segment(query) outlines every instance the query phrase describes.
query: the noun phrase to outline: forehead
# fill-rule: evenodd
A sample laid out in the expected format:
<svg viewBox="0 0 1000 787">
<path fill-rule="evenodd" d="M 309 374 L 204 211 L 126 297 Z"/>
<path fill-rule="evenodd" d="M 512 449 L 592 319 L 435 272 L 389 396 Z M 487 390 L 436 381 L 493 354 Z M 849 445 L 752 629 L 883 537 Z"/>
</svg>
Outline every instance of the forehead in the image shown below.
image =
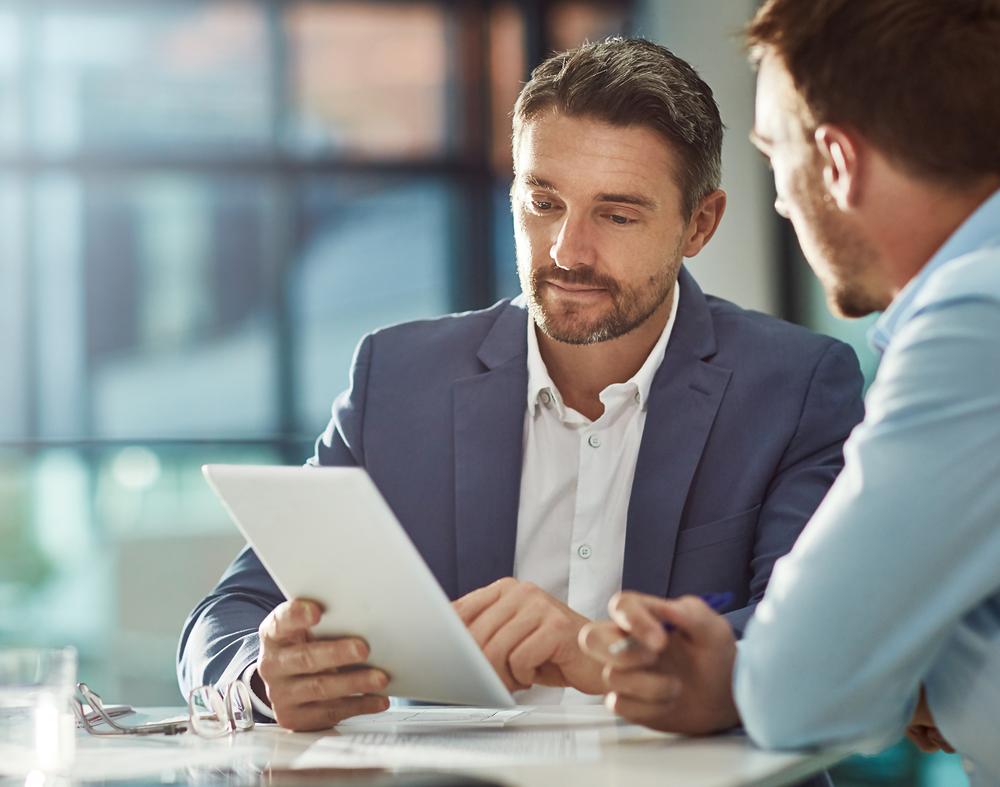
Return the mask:
<svg viewBox="0 0 1000 787">
<path fill-rule="evenodd" d="M 760 62 L 757 77 L 754 129 L 758 136 L 773 142 L 783 142 L 793 138 L 796 129 L 801 129 L 800 111 L 801 102 L 797 94 L 791 77 L 779 59 L 774 54 L 766 54 Z"/>
<path fill-rule="evenodd" d="M 644 126 L 616 126 L 593 118 L 573 117 L 551 110 L 532 119 L 521 128 L 516 148 L 515 172 L 520 177 L 531 176 L 553 183 L 559 191 L 590 187 L 595 192 L 619 191 L 626 188 L 660 194 L 675 188 L 676 161 L 673 149 L 658 133 Z"/>
</svg>

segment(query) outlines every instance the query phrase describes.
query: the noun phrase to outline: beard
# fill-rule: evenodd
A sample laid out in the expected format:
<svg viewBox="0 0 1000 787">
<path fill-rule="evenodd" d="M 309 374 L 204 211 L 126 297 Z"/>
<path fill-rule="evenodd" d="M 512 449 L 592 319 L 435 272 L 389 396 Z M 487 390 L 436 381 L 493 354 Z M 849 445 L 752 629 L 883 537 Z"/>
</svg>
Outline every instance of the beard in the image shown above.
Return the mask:
<svg viewBox="0 0 1000 787">
<path fill-rule="evenodd" d="M 648 320 L 671 295 L 682 260 L 680 243 L 659 271 L 638 285 L 628 286 L 611 277 L 598 273 L 589 267 L 561 268 L 554 265 L 528 270 L 526 282 L 522 272 L 522 286 L 527 297 L 529 311 L 537 326 L 550 338 L 567 344 L 582 345 L 593 344 L 618 338 L 632 331 Z M 544 291 L 548 288 L 547 282 L 604 289 L 610 302 L 597 316 L 587 316 L 594 306 L 547 302 Z"/>
<path fill-rule="evenodd" d="M 858 318 L 886 309 L 890 300 L 888 293 L 879 293 L 872 285 L 871 278 L 877 258 L 876 250 L 861 233 L 837 209 L 824 186 L 820 169 L 816 167 L 808 170 L 803 174 L 798 191 L 802 195 L 801 210 L 804 232 L 796 231 L 804 254 L 822 284 L 830 310 L 836 315 L 847 318 Z"/>
</svg>

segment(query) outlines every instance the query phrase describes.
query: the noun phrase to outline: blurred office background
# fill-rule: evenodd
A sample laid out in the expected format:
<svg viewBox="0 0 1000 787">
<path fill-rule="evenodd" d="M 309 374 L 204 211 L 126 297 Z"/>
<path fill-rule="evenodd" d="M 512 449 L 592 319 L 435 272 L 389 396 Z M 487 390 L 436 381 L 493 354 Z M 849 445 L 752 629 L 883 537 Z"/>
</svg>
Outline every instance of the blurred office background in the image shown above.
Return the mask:
<svg viewBox="0 0 1000 787">
<path fill-rule="evenodd" d="M 507 193 L 510 182 L 509 110 L 526 75 L 547 53 L 615 33 L 636 33 L 664 43 L 691 61 L 714 88 L 728 129 L 723 180 L 731 201 L 720 233 L 690 267 L 708 291 L 848 339 L 856 346 L 869 377 L 874 364 L 863 343 L 864 326 L 831 319 L 787 226 L 773 214 L 770 173 L 746 140 L 753 114 L 753 81 L 737 33 L 756 5 L 753 0 L 339 2 L 323 0 L 0 0 L 0 644 L 73 644 L 81 651 L 81 676 L 115 702 L 177 704 L 173 654 L 182 620 L 242 544 L 199 475 L 205 461 L 301 463 L 327 420 L 331 399 L 345 386 L 352 350 L 363 332 L 392 322 L 483 306 L 517 291 Z M 875 759 L 850 761 L 839 772 L 838 784 L 962 784 L 952 757 L 921 758 L 905 743 Z"/>
</svg>

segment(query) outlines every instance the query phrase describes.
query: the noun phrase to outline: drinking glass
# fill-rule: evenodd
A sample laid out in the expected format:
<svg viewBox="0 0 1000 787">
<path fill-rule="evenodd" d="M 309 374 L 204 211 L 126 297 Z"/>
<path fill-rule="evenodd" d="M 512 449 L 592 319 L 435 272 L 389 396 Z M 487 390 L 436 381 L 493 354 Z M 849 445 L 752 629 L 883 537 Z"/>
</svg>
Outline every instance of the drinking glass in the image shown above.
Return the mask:
<svg viewBox="0 0 1000 787">
<path fill-rule="evenodd" d="M 0 648 L 0 775 L 25 775 L 33 772 L 54 773 L 68 770 L 72 763 L 75 749 L 74 719 L 71 706 L 76 677 L 77 653 L 72 647 L 53 649 Z"/>
</svg>

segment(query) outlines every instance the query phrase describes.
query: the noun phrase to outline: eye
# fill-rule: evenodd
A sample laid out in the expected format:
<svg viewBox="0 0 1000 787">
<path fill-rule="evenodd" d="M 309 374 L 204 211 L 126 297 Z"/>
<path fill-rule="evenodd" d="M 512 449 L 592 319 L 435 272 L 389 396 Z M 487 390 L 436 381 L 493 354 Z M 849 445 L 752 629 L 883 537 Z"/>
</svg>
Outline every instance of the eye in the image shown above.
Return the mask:
<svg viewBox="0 0 1000 787">
<path fill-rule="evenodd" d="M 625 226 L 634 223 L 636 221 L 625 216 L 617 214 L 609 214 L 608 218 L 615 224 L 621 226 Z"/>
<path fill-rule="evenodd" d="M 544 212 L 552 209 L 553 205 L 550 201 L 532 199 L 531 202 L 532 207 L 537 211 Z"/>
</svg>

